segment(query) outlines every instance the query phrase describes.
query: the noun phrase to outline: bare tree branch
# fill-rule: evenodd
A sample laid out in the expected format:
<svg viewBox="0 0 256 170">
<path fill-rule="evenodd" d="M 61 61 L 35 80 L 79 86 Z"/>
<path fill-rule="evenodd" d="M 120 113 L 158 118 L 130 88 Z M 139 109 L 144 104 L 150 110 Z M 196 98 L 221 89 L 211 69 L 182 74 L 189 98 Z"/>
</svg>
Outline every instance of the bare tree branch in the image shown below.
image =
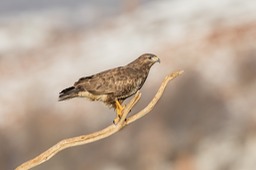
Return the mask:
<svg viewBox="0 0 256 170">
<path fill-rule="evenodd" d="M 165 88 L 169 81 L 175 78 L 183 73 L 183 71 L 176 71 L 166 77 L 163 81 L 158 91 L 150 103 L 144 109 L 137 113 L 127 118 L 127 116 L 130 111 L 139 100 L 141 96 L 141 92 L 137 92 L 136 94 L 131 100 L 128 104 L 123 111 L 123 114 L 119 122 L 115 125 L 113 124 L 101 130 L 87 135 L 83 135 L 76 137 L 65 139 L 59 142 L 47 150 L 36 157 L 24 163 L 16 168 L 16 170 L 25 170 L 30 169 L 38 165 L 39 165 L 48 160 L 60 151 L 70 147 L 81 145 L 97 141 L 98 140 L 105 138 L 117 132 L 124 127 L 129 124 L 130 124 L 144 116 L 148 113 L 153 109 L 155 105 L 161 97 L 165 89 Z"/>
</svg>

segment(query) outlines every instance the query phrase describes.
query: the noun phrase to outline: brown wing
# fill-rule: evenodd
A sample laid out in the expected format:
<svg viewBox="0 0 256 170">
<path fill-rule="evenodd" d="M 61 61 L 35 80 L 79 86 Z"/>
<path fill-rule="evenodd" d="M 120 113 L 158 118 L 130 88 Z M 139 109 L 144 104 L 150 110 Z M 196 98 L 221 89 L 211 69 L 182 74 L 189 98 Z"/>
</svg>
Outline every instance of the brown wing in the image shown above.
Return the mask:
<svg viewBox="0 0 256 170">
<path fill-rule="evenodd" d="M 117 96 L 123 95 L 123 93 L 127 93 L 129 90 L 134 88 L 135 84 L 134 82 L 135 76 L 131 76 L 136 72 L 134 70 L 129 68 L 123 67 L 119 67 L 117 68 L 108 70 L 88 77 L 84 77 L 78 80 L 74 85 L 77 88 L 82 89 L 88 91 L 93 94 L 97 95 L 104 94 L 113 94 Z"/>
<path fill-rule="evenodd" d="M 71 87 L 65 89 L 60 92 L 59 97 L 59 101 L 70 99 L 76 97 L 86 97 L 92 100 L 99 100 L 111 105 L 115 99 L 123 100 L 132 95 L 141 88 L 145 81 L 149 72 L 151 66 L 156 62 L 160 62 L 159 58 L 152 54 L 144 54 L 137 59 L 125 66 L 112 69 L 87 77 L 84 77 L 80 79 Z"/>
</svg>

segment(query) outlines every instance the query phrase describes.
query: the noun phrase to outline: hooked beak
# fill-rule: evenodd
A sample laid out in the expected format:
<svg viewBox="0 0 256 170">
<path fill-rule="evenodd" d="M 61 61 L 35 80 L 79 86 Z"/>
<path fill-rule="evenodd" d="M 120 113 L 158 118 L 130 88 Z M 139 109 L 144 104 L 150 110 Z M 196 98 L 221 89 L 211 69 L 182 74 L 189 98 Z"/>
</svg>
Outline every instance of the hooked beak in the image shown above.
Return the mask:
<svg viewBox="0 0 256 170">
<path fill-rule="evenodd" d="M 156 56 L 154 56 L 154 61 L 160 63 L 160 58 L 159 58 Z"/>
</svg>

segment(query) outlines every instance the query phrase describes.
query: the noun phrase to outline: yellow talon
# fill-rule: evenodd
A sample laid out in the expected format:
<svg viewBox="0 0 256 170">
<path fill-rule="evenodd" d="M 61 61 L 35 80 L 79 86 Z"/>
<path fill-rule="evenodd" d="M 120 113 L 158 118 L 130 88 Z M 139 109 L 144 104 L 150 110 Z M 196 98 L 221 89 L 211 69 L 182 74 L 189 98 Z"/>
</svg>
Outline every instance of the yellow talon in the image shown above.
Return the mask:
<svg viewBox="0 0 256 170">
<path fill-rule="evenodd" d="M 116 106 L 116 117 L 113 122 L 115 123 L 113 124 L 117 124 L 119 121 L 122 115 L 122 112 L 124 108 L 119 102 L 116 98 L 115 102 Z"/>
</svg>

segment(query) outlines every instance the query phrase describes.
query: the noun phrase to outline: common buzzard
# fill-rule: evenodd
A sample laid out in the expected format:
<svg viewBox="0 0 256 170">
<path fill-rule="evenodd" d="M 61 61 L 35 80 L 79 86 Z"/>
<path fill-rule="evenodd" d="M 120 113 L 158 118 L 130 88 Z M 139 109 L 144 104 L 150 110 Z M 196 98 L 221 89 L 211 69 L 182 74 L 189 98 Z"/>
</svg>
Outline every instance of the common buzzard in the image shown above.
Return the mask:
<svg viewBox="0 0 256 170">
<path fill-rule="evenodd" d="M 117 123 L 122 115 L 123 106 L 121 105 L 124 100 L 129 97 L 135 94 L 143 85 L 148 75 L 150 69 L 153 64 L 161 61 L 156 55 L 152 54 L 146 53 L 137 58 L 137 59 L 126 65 L 104 71 L 87 77 L 83 77 L 78 80 L 74 85 L 63 90 L 59 94 L 59 101 L 70 99 L 76 97 L 84 97 L 89 99 L 93 101 L 101 101 L 108 105 L 116 110 L 116 118 L 114 119 L 114 123 Z"/>
</svg>

